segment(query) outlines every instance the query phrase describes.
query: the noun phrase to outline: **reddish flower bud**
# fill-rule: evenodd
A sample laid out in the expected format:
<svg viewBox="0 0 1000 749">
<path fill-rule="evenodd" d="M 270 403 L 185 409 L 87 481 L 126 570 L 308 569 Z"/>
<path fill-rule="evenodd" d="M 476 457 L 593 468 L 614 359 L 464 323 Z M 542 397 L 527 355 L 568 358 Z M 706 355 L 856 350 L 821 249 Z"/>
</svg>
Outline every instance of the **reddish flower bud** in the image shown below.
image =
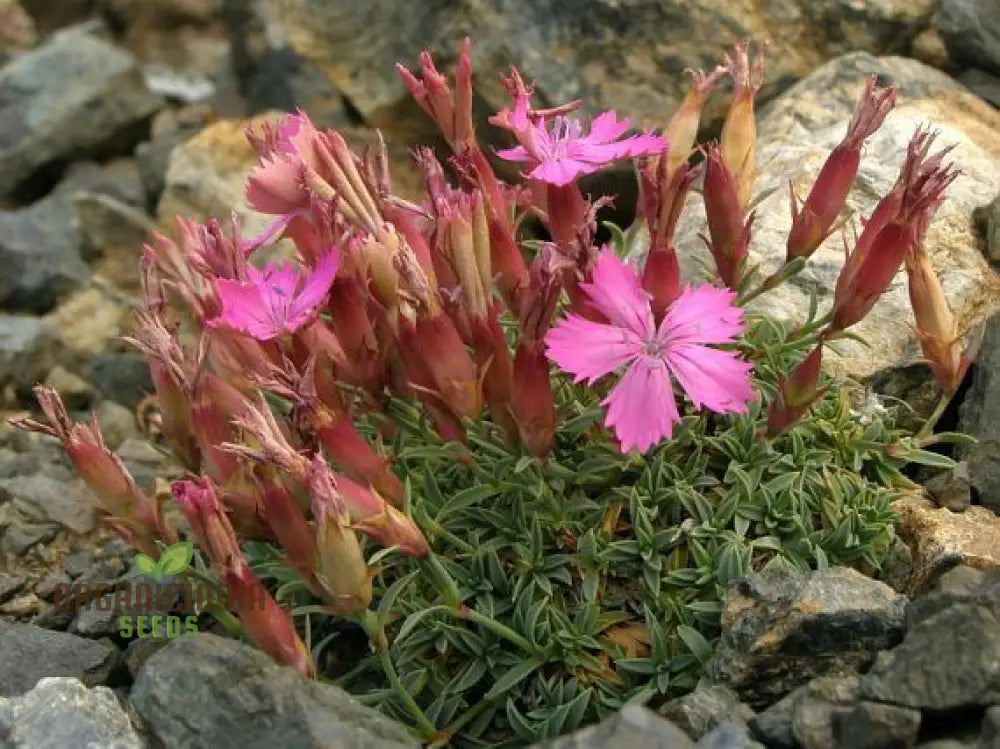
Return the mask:
<svg viewBox="0 0 1000 749">
<path fill-rule="evenodd" d="M 173 495 L 188 521 L 197 543 L 210 559 L 216 572 L 222 580 L 246 630 L 256 645 L 279 663 L 292 666 L 307 678 L 314 678 L 315 671 L 310 654 L 297 634 L 290 614 L 280 607 L 248 566 L 240 548 L 234 531 L 218 499 L 215 488 L 210 479 L 204 477 L 197 480 L 178 481 L 173 484 Z"/>
<path fill-rule="evenodd" d="M 748 253 L 753 215 L 744 220 L 744 211 L 738 196 L 737 187 L 718 147 L 712 144 L 707 150 L 703 194 L 710 240 L 705 240 L 714 258 L 719 277 L 730 288 L 736 290 L 742 281 L 743 266 Z"/>
<path fill-rule="evenodd" d="M 172 544 L 176 539 L 172 530 L 166 524 L 155 501 L 141 491 L 118 457 L 106 447 L 95 416 L 89 425 L 71 422 L 59 395 L 50 388 L 38 386 L 33 390 L 46 420 L 42 422 L 27 418 L 10 420 L 13 426 L 57 438 L 61 443 L 74 467 L 87 485 L 96 495 L 99 503 L 97 509 L 104 523 L 115 530 L 126 542 L 147 555 L 158 555 L 157 540 Z"/>
<path fill-rule="evenodd" d="M 551 450 L 554 438 L 556 417 L 549 365 L 541 340 L 532 342 L 523 342 L 518 345 L 514 356 L 512 410 L 519 428 L 522 442 L 531 453 L 542 458 Z"/>
<path fill-rule="evenodd" d="M 770 404 L 768 412 L 767 432 L 769 436 L 776 436 L 800 421 L 802 417 L 823 395 L 825 390 L 818 387 L 819 379 L 822 367 L 822 344 L 818 344 L 810 354 L 792 370 L 791 374 L 779 378 L 779 392 L 777 398 Z"/>
<path fill-rule="evenodd" d="M 893 88 L 877 89 L 877 76 L 872 76 L 867 83 L 843 141 L 828 156 L 803 206 L 799 208 L 791 186 L 792 225 L 787 242 L 787 262 L 799 257 L 808 258 L 828 236 L 845 202 L 856 177 L 860 161 L 861 149 L 865 141 L 879 129 L 895 104 L 897 91 Z"/>
<path fill-rule="evenodd" d="M 289 565 L 296 570 L 306 583 L 313 583 L 316 564 L 316 542 L 303 511 L 289 492 L 276 478 L 267 476 L 268 470 L 264 470 L 261 482 L 261 503 L 264 520 L 283 549 Z"/>
<path fill-rule="evenodd" d="M 476 148 L 472 116 L 471 43 L 467 37 L 463 42 L 455 75 L 455 92 L 453 96 L 445 77 L 438 72 L 428 51 L 421 52 L 419 58 L 423 80 L 419 80 L 401 64 L 397 63 L 397 70 L 404 84 L 419 106 L 438 125 L 445 139 L 457 154 L 466 148 Z"/>
</svg>

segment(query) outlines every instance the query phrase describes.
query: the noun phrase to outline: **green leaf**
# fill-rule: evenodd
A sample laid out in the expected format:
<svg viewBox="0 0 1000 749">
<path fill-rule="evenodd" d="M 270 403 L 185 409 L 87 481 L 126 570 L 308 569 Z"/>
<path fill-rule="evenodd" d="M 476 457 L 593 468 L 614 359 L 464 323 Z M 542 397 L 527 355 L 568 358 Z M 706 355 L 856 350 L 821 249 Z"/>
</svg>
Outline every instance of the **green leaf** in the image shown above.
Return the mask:
<svg viewBox="0 0 1000 749">
<path fill-rule="evenodd" d="M 442 523 L 446 517 L 460 510 L 492 497 L 500 493 L 500 489 L 495 486 L 483 485 L 479 486 L 473 486 L 455 493 L 445 503 L 437 515 L 436 519 L 438 523 Z"/>
<path fill-rule="evenodd" d="M 423 620 L 432 614 L 439 613 L 448 609 L 444 606 L 432 606 L 416 612 L 407 617 L 395 639 L 395 644 L 399 645 L 406 639 Z"/>
<path fill-rule="evenodd" d="M 415 570 L 409 574 L 395 581 L 386 591 L 379 602 L 377 610 L 377 617 L 379 622 L 384 626 L 388 623 L 388 619 L 398 597 L 405 587 L 417 576 L 418 572 Z"/>
<path fill-rule="evenodd" d="M 948 469 L 955 467 L 957 464 L 954 460 L 944 455 L 926 450 L 918 449 L 900 451 L 897 457 L 907 462 L 934 467 Z"/>
<path fill-rule="evenodd" d="M 538 669 L 542 664 L 538 661 L 534 659 L 529 659 L 513 667 L 506 672 L 497 680 L 489 691 L 483 698 L 485 701 L 491 701 L 503 695 L 515 686 L 524 680 Z"/>
<path fill-rule="evenodd" d="M 677 634 L 693 655 L 697 658 L 700 663 L 705 664 L 711 658 L 713 650 L 711 645 L 703 635 L 693 628 L 687 625 L 679 625 L 676 630 Z"/>
<path fill-rule="evenodd" d="M 189 541 L 175 543 L 163 551 L 160 556 L 157 567 L 161 575 L 175 575 L 180 573 L 189 567 L 193 554 L 193 543 Z"/>
<path fill-rule="evenodd" d="M 144 574 L 151 575 L 158 579 L 161 576 L 157 568 L 156 562 L 149 556 L 138 552 L 135 556 L 135 564 L 137 569 Z"/>
</svg>

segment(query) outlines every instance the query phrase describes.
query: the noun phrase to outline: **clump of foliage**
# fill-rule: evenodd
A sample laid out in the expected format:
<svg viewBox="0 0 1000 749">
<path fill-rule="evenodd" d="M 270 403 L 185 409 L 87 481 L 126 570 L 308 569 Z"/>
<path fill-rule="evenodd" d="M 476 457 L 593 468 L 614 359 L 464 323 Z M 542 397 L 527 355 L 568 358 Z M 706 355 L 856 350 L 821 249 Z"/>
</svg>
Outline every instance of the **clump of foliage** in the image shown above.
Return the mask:
<svg viewBox="0 0 1000 749">
<path fill-rule="evenodd" d="M 842 143 L 830 155 L 806 201 L 793 200 L 793 222 L 782 267 L 766 279 L 748 264 L 757 151 L 753 103 L 764 61 L 741 43 L 712 75 L 695 74 L 690 92 L 662 133 L 627 135 L 629 123 L 609 111 L 584 124 L 569 116 L 579 103 L 541 110 L 515 69 L 506 80 L 512 104 L 490 120 L 518 142 L 497 154 L 524 167 L 522 184 L 498 180 L 473 128 L 470 49 L 465 43 L 452 87 L 424 54 L 421 78 L 399 69 L 419 105 L 437 122 L 454 155 L 445 166 L 427 150 L 414 154 L 428 188 L 421 205 L 393 195 L 384 149 L 359 158 L 336 131 L 318 131 L 302 112 L 248 135 L 261 157 L 246 190 L 252 207 L 276 218 L 262 236 L 244 239 L 238 227 L 179 221 L 179 236 L 145 248 L 144 300 L 132 340 L 150 359 L 162 438 L 190 475 L 171 487 L 188 527 L 175 527 L 159 498 L 144 493 L 104 444 L 97 424 L 73 424 L 53 390 L 37 389 L 46 421 L 22 420 L 19 425 L 56 436 L 100 500 L 103 520 L 152 562 L 162 547 L 187 534 L 199 547 L 193 575 L 213 574 L 230 593 L 232 609 L 211 612 L 224 624 L 309 678 L 329 678 L 409 725 L 428 742 L 489 746 L 538 741 L 595 721 L 629 701 L 663 698 L 692 689 L 713 647 L 725 588 L 751 570 L 783 566 L 804 570 L 844 564 L 875 571 L 891 547 L 894 493 L 910 484 L 900 471 L 909 462 L 946 463 L 928 450 L 935 415 L 917 435 L 897 426 L 899 406 L 857 411 L 849 385 L 823 376 L 822 353 L 865 317 L 901 267 L 906 267 L 921 346 L 948 402 L 968 365 L 953 319 L 922 248 L 923 235 L 955 172 L 921 129 L 911 141 L 899 180 L 868 218 L 840 274 L 831 309 L 788 326 L 747 310 L 745 305 L 796 275 L 836 227 L 858 167 L 862 146 L 892 110 L 896 92 L 868 83 Z M 608 198 L 585 198 L 577 179 L 620 159 L 635 159 L 641 188 L 635 224 L 600 246 L 596 215 Z M 715 279 L 682 289 L 673 234 L 693 185 L 701 174 Z M 720 143 L 703 147 L 703 164 L 691 164 L 702 103 L 726 76 L 735 84 Z M 296 264 L 256 264 L 254 253 L 277 242 L 294 248 Z M 540 219 L 548 239 L 528 237 L 523 219 Z M 371 649 L 351 652 L 352 633 L 364 632 Z"/>
</svg>

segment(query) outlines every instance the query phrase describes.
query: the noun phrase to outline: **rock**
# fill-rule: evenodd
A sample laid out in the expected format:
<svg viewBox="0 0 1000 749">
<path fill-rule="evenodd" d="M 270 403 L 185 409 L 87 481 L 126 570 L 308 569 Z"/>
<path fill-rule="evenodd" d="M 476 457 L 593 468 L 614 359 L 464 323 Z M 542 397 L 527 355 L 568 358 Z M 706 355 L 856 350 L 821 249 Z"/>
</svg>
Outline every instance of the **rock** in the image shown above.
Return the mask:
<svg viewBox="0 0 1000 749">
<path fill-rule="evenodd" d="M 971 483 L 976 492 L 978 502 L 988 508 L 1000 512 L 1000 399 L 1000 314 L 995 314 L 987 322 L 975 365 L 971 373 L 971 383 L 959 411 L 959 429 L 977 439 L 976 444 L 963 448 L 960 452 L 961 457 L 967 461 Z"/>
<path fill-rule="evenodd" d="M 70 577 L 64 572 L 57 570 L 43 577 L 35 586 L 34 589 L 35 594 L 43 600 L 50 601 L 59 587 L 71 583 Z"/>
<path fill-rule="evenodd" d="M 347 0 L 269 0 L 268 6 L 294 48 L 323 70 L 367 123 L 413 143 L 431 131 L 425 118 L 417 114 L 395 72 L 397 60 L 412 66 L 421 50 L 428 47 L 442 69 L 448 69 L 456 57 L 458 39 L 467 34 L 473 41 L 473 74 L 486 111 L 493 112 L 508 102 L 496 74 L 518 64 L 526 80 L 535 81 L 543 101 L 558 104 L 582 97 L 591 112 L 615 108 L 644 125 L 661 124 L 675 108 L 686 87 L 684 68 L 713 68 L 731 39 L 752 35 L 768 35 L 777 51 L 768 61 L 770 79 L 779 87 L 807 73 L 829 57 L 852 50 L 868 50 L 880 53 L 905 50 L 934 8 L 931 2 L 904 3 L 891 0 L 863 3 L 840 0 L 778 0 L 764 4 L 733 5 L 715 1 L 700 2 L 696 10 L 678 0 L 623 4 L 592 0 L 515 0 L 499 5 L 481 0 L 439 0 L 421 5 L 420 13 L 408 15 L 406 34 L 399 34 L 394 14 L 375 4 L 362 7 Z M 483 130 L 486 137 L 495 136 L 496 130 Z"/>
<path fill-rule="evenodd" d="M 92 505 L 94 501 L 88 490 L 80 483 L 67 484 L 55 480 L 44 474 L 37 475 L 0 479 L 0 500 L 9 501 L 25 516 L 35 521 L 56 523 L 77 534 L 84 534 L 94 530 L 97 521 Z"/>
<path fill-rule="evenodd" d="M 783 571 L 750 576 L 732 588 L 725 598 L 720 643 L 705 669 L 709 679 L 732 688 L 751 707 L 764 707 L 814 676 L 842 674 L 865 668 L 874 658 L 876 652 L 896 644 L 903 635 L 906 599 L 887 586 L 848 568 L 831 568 L 804 576 Z"/>
<path fill-rule="evenodd" d="M 19 592 L 26 584 L 27 578 L 22 575 L 15 575 L 0 573 L 0 603 L 7 601 Z"/>
<path fill-rule="evenodd" d="M 693 739 L 698 740 L 720 725 L 727 723 L 745 723 L 753 717 L 754 711 L 740 702 L 738 695 L 726 686 L 706 686 L 700 685 L 693 692 L 665 703 L 656 711 L 679 727 Z"/>
<path fill-rule="evenodd" d="M 1000 742 L 1000 706 L 993 706 L 987 709 L 983 719 L 981 737 L 986 749 L 994 749 Z"/>
<path fill-rule="evenodd" d="M 73 578 L 78 578 L 88 572 L 94 567 L 95 561 L 93 554 L 86 551 L 78 551 L 66 555 L 63 560 L 63 568 L 68 575 Z"/>
<path fill-rule="evenodd" d="M 798 688 L 780 700 L 754 716 L 749 723 L 752 733 L 770 749 L 796 749 L 795 737 L 793 731 L 793 716 L 796 703 L 807 688 L 803 686 Z"/>
<path fill-rule="evenodd" d="M 37 33 L 33 19 L 16 0 L 0 0 L 0 65 L 4 64 L 12 56 L 31 48 L 37 42 Z"/>
<path fill-rule="evenodd" d="M 140 437 L 134 412 L 127 408 L 111 400 L 103 400 L 98 405 L 95 411 L 106 445 L 113 451 L 118 449 L 126 440 Z"/>
<path fill-rule="evenodd" d="M 11 511 L 9 520 L 10 524 L 0 533 L 0 553 L 10 554 L 16 557 L 20 557 L 37 544 L 47 542 L 54 538 L 58 529 L 57 525 L 49 523 L 41 524 L 31 522 L 18 513 Z"/>
<path fill-rule="evenodd" d="M 722 723 L 700 739 L 696 745 L 696 749 L 766 749 L 763 745 L 755 741 L 750 737 L 747 726 L 741 723 Z"/>
<path fill-rule="evenodd" d="M 966 66 L 977 67 L 1000 75 L 1000 4 L 995 0 L 942 0 L 933 24 L 941 34 L 953 59 Z"/>
<path fill-rule="evenodd" d="M 58 365 L 51 369 L 45 378 L 45 385 L 56 390 L 69 410 L 88 410 L 93 398 L 93 392 L 90 384 L 77 375 Z"/>
<path fill-rule="evenodd" d="M 959 564 L 984 569 L 1000 566 L 1000 518 L 986 508 L 973 505 L 964 512 L 956 513 L 935 506 L 932 501 L 916 496 L 908 496 L 893 502 L 893 508 L 897 514 L 897 532 L 909 546 L 913 555 L 913 571 L 910 584 L 910 595 L 915 598 L 938 575 Z"/>
<path fill-rule="evenodd" d="M 899 87 L 899 104 L 865 148 L 856 185 L 847 203 L 854 216 L 867 216 L 895 181 L 909 140 L 918 126 L 930 123 L 940 131 L 939 145 L 957 144 L 951 156 L 964 173 L 949 189 L 924 242 L 962 331 L 981 319 L 1000 298 L 1000 281 L 977 249 L 971 222 L 972 210 L 994 198 L 1000 186 L 1000 144 L 994 134 L 1000 130 L 1000 114 L 944 74 L 915 61 L 899 58 L 878 58 L 862 53 L 847 55 L 827 63 L 767 106 L 759 125 L 757 193 L 776 190 L 759 203 L 751 247 L 752 262 L 762 262 L 762 273 L 769 274 L 781 264 L 791 219 L 788 204 L 788 181 L 804 197 L 831 149 L 841 140 L 866 80 L 872 73 Z M 905 279 L 900 277 L 864 321 L 851 328 L 871 345 L 839 340 L 826 359 L 829 371 L 861 380 L 907 365 L 919 357 L 914 325 L 899 322 L 913 320 Z M 841 235 L 837 233 L 820 246 L 798 278 L 758 298 L 756 308 L 775 318 L 801 322 L 808 309 L 810 289 L 817 290 L 820 314 L 828 309 L 844 255 Z M 700 195 L 692 194 L 678 229 L 676 245 L 687 278 L 699 276 L 698 264 L 712 261 L 698 234 L 706 229 Z M 922 382 L 933 384 L 929 368 L 921 366 Z M 936 395 L 923 405 L 909 402 L 921 411 L 934 404 Z M 904 398 L 906 393 L 889 393 Z"/>
<path fill-rule="evenodd" d="M 834 716 L 833 729 L 837 749 L 884 749 L 888 747 L 909 747 L 916 744 L 921 723 L 921 715 L 919 711 L 907 708 L 863 701 L 848 711 Z"/>
<path fill-rule="evenodd" d="M 994 263 L 1000 263 L 1000 193 L 991 203 L 977 208 L 972 215 L 978 232 L 983 237 L 985 257 Z"/>
<path fill-rule="evenodd" d="M 957 78 L 957 80 L 986 101 L 1000 109 L 1000 78 L 980 70 L 974 68 L 962 72 Z"/>
<path fill-rule="evenodd" d="M 171 154 L 174 148 L 192 136 L 200 129 L 200 124 L 176 129 L 171 132 L 159 135 L 150 140 L 139 144 L 136 148 L 135 154 L 145 189 L 154 205 L 158 202 L 163 192 Z"/>
<path fill-rule="evenodd" d="M 165 646 L 169 644 L 170 639 L 161 639 L 143 638 L 141 639 L 135 639 L 130 642 L 125 653 L 125 662 L 132 677 L 136 678 L 144 665 L 149 658 Z"/>
<path fill-rule="evenodd" d="M 913 569 L 912 552 L 909 546 L 897 536 L 894 540 L 889 555 L 878 574 L 878 579 L 887 584 L 899 593 L 906 594 L 910 587 Z"/>
<path fill-rule="evenodd" d="M 43 678 L 30 692 L 15 698 L 0 698 L 0 733 L 5 739 L 4 746 L 13 749 L 64 749 L 68 747 L 100 747 L 104 749 L 143 749 L 144 745 L 136 734 L 127 715 L 111 690 L 105 687 L 88 688 L 76 678 Z"/>
<path fill-rule="evenodd" d="M 554 739 L 532 745 L 529 749 L 638 749 L 694 749 L 695 745 L 680 729 L 650 710 L 638 705 L 630 705 L 600 723 Z"/>
<path fill-rule="evenodd" d="M 88 686 L 105 684 L 118 660 L 118 650 L 108 643 L 88 640 L 64 633 L 51 631 L 28 624 L 6 622 L 0 618 L 0 639 L 4 646 L 0 650 L 0 696 L 7 697 L 19 695 L 32 689 L 41 678 L 55 676 L 76 677 Z"/>
<path fill-rule="evenodd" d="M 91 359 L 91 379 L 99 392 L 106 398 L 112 399 L 125 406 L 134 409 L 144 398 L 155 392 L 145 357 L 137 352 L 123 354 L 102 354 Z"/>
<path fill-rule="evenodd" d="M 262 58 L 257 61 L 252 78 L 247 83 L 248 106 L 251 112 L 262 112 L 270 110 L 293 112 L 299 108 L 307 112 L 312 120 L 320 127 L 350 127 L 352 123 L 345 108 L 344 96 L 326 77 L 323 72 L 287 45 L 277 48 L 269 48 Z"/>
<path fill-rule="evenodd" d="M 963 512 L 971 505 L 971 487 L 967 463 L 960 463 L 952 469 L 940 473 L 925 483 L 925 489 L 937 505 L 953 512 Z"/>
<path fill-rule="evenodd" d="M 130 262 L 137 267 L 139 263 L 139 249 L 148 241 L 155 224 L 143 211 L 106 194 L 87 192 L 81 192 L 74 195 L 74 205 L 83 243 L 84 253 L 89 257 L 97 256 L 110 250 L 131 251 Z"/>
<path fill-rule="evenodd" d="M 888 652 L 881 653 L 869 672 L 861 678 L 861 695 L 866 699 L 914 709 L 940 713 L 987 706 L 1000 702 L 1000 606 L 995 602 L 991 605 L 972 603 L 956 603 L 916 623 L 908 632 L 902 643 Z"/>
<path fill-rule="evenodd" d="M 278 666 L 266 655 L 238 642 L 202 633 L 196 637 L 176 639 L 149 658 L 140 671 L 130 695 L 131 708 L 144 720 L 151 734 L 165 746 L 203 745 L 217 747 L 242 747 L 267 744 L 300 747 L 327 747 L 334 745 L 376 749 L 420 746 L 402 726 L 361 705 L 339 688 L 303 679 L 290 668 Z"/>
<path fill-rule="evenodd" d="M 87 155 L 125 150 L 140 139 L 143 124 L 161 105 L 160 100 L 147 90 L 135 62 L 129 55 L 101 40 L 76 30 L 56 34 L 40 47 L 15 59 L 0 71 L 0 120 L 4 137 L 0 144 L 0 195 L 9 194 L 28 180 L 42 167 Z"/>
<path fill-rule="evenodd" d="M 130 311 L 122 299 L 114 296 L 107 290 L 95 286 L 81 291 L 69 297 L 44 319 L 55 332 L 59 346 L 59 358 L 62 365 L 83 372 L 93 383 L 94 377 L 89 365 L 94 356 L 108 355 L 109 350 L 115 350 L 121 336 L 129 325 Z"/>
<path fill-rule="evenodd" d="M 926 28 L 916 35 L 911 45 L 909 56 L 923 63 L 942 70 L 951 67 L 951 61 L 948 55 L 948 50 L 939 32 L 933 28 Z"/>
<path fill-rule="evenodd" d="M 40 382 L 52 365 L 54 357 L 55 339 L 52 328 L 40 319 L 27 315 L 0 313 L 0 387 L 11 385 L 21 391 L 27 391 L 34 385 Z"/>
<path fill-rule="evenodd" d="M 813 680 L 799 692 L 792 711 L 792 732 L 795 742 L 806 749 L 831 749 L 837 745 L 834 730 L 835 721 L 850 711 L 858 696 L 859 683 L 857 677 L 836 678 L 826 677 Z"/>
<path fill-rule="evenodd" d="M 951 606 L 959 603 L 967 605 L 978 604 L 1000 606 L 1000 569 L 996 568 L 984 571 L 961 565 L 942 575 L 923 595 L 911 602 L 907 613 L 908 627 L 912 627 L 933 615 Z"/>
</svg>

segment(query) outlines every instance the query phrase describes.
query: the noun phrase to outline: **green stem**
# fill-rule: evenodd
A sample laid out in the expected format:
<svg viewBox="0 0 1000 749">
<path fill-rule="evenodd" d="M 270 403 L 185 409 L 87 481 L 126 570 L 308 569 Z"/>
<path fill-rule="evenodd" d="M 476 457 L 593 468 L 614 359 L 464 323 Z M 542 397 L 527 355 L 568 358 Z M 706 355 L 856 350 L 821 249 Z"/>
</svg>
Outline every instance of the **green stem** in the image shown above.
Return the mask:
<svg viewBox="0 0 1000 749">
<path fill-rule="evenodd" d="M 940 419 L 949 404 L 951 400 L 951 396 L 947 394 L 942 394 L 933 412 L 925 422 L 915 436 L 918 441 L 931 435 L 935 426 Z"/>
<path fill-rule="evenodd" d="M 540 654 L 539 649 L 521 635 L 492 618 L 484 615 L 472 609 L 464 607 L 453 612 L 458 618 L 475 623 L 512 643 L 529 654 L 535 656 Z"/>
<path fill-rule="evenodd" d="M 796 341 L 806 337 L 815 333 L 830 323 L 833 318 L 832 312 L 816 320 L 801 327 L 789 334 L 788 341 Z"/>
<path fill-rule="evenodd" d="M 806 265 L 806 258 L 795 258 L 785 263 L 773 274 L 769 277 L 758 287 L 740 298 L 737 302 L 738 305 L 744 306 L 764 293 L 776 287 L 790 278 L 798 274 Z"/>
</svg>

